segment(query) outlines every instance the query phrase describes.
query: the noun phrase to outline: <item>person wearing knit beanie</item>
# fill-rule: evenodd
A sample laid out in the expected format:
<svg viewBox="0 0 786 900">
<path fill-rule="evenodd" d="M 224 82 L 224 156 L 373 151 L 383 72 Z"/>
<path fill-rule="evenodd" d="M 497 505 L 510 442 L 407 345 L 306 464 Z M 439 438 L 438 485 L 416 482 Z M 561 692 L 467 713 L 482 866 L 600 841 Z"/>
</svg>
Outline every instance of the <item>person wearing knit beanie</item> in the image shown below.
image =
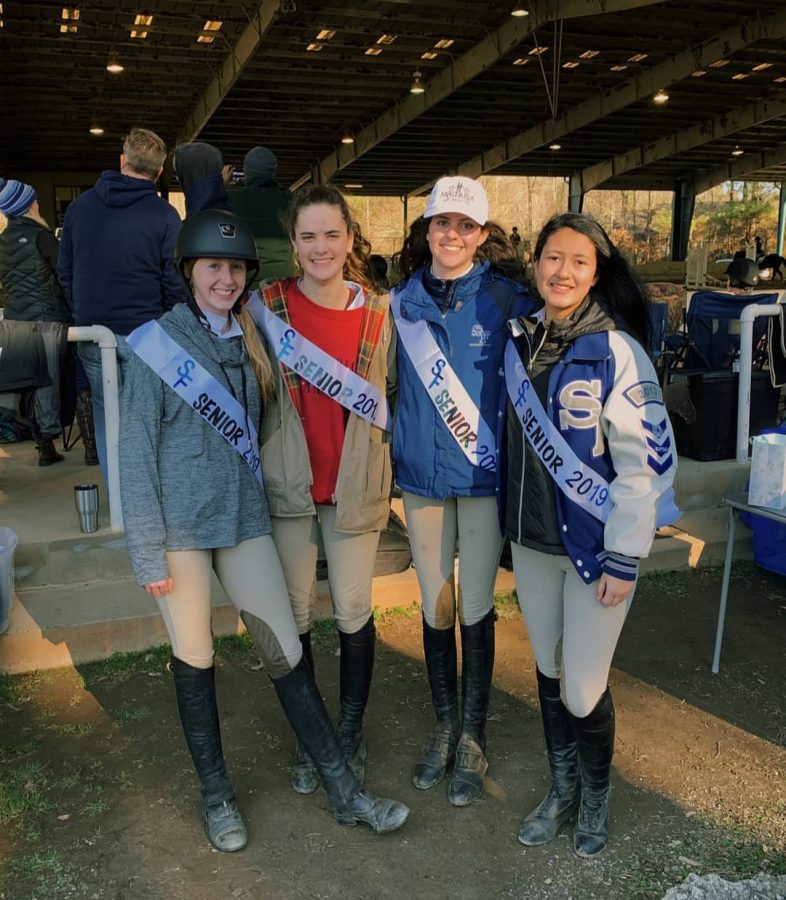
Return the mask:
<svg viewBox="0 0 786 900">
<path fill-rule="evenodd" d="M 7 180 L 0 178 L 0 210 L 6 217 L 24 215 L 38 198 L 35 189 L 26 183 L 11 179 Z"/>
</svg>

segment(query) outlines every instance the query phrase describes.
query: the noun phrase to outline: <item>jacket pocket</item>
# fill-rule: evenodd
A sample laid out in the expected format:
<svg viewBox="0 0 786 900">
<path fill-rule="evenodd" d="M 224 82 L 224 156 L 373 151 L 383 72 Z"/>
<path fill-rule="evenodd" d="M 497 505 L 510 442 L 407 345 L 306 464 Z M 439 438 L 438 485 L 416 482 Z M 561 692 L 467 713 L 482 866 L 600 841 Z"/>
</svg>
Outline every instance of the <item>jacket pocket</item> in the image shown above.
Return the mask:
<svg viewBox="0 0 786 900">
<path fill-rule="evenodd" d="M 368 458 L 365 503 L 372 503 L 379 500 L 388 500 L 392 483 L 392 471 L 390 449 L 390 444 L 376 441 L 369 441 L 368 448 Z"/>
</svg>

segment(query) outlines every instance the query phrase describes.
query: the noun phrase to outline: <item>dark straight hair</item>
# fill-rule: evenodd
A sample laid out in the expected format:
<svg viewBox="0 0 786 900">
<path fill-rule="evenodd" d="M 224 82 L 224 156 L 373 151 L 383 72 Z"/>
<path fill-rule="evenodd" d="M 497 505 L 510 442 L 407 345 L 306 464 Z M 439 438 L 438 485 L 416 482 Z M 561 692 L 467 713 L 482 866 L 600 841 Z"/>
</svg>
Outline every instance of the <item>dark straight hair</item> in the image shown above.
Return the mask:
<svg viewBox="0 0 786 900">
<path fill-rule="evenodd" d="M 538 235 L 533 256 L 537 263 L 550 236 L 562 228 L 569 228 L 588 238 L 596 249 L 597 281 L 591 292 L 602 302 L 610 316 L 619 322 L 648 350 L 650 344 L 649 299 L 645 288 L 630 266 L 598 221 L 588 214 L 563 213 L 552 216 Z"/>
</svg>

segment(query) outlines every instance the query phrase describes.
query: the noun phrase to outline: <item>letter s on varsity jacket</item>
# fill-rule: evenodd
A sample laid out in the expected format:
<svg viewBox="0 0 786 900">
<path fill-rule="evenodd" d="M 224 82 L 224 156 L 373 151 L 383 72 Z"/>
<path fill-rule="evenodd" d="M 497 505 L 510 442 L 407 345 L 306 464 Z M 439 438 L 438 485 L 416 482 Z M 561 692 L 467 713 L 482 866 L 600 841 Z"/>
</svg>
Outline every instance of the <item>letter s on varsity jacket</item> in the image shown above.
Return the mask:
<svg viewBox="0 0 786 900">
<path fill-rule="evenodd" d="M 654 368 L 641 344 L 621 331 L 604 331 L 575 338 L 561 359 L 554 364 L 549 374 L 547 416 L 580 459 L 609 483 L 612 506 L 605 524 L 570 500 L 558 487 L 555 491 L 557 518 L 563 547 L 583 581 L 593 583 L 604 571 L 629 580 L 636 576 L 636 560 L 648 556 L 657 527 L 674 521 L 680 514 L 673 499 L 673 483 L 678 463 L 674 438 Z M 510 436 L 513 441 L 526 441 L 519 422 L 509 412 L 505 396 L 498 446 L 505 447 L 505 428 L 513 429 Z M 515 319 L 509 323 L 515 347 L 525 365 L 529 362 L 529 341 Z M 506 522 L 506 472 L 501 470 L 499 493 L 502 523 Z M 521 535 L 523 510 L 519 509 L 516 521 Z M 516 540 L 510 529 L 511 516 L 507 514 L 507 535 Z M 633 558 L 627 564 L 619 556 Z M 523 446 L 518 458 L 524 460 Z"/>
</svg>

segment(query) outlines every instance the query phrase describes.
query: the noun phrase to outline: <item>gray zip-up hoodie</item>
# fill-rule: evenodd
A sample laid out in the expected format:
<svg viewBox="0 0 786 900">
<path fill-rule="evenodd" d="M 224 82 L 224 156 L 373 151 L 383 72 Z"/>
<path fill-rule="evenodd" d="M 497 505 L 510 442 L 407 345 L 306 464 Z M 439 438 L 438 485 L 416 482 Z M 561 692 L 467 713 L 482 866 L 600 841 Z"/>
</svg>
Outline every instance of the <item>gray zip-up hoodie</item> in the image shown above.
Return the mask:
<svg viewBox="0 0 786 900">
<path fill-rule="evenodd" d="M 128 373 L 123 385 L 120 427 L 120 462 L 121 492 L 127 544 L 136 581 L 145 585 L 169 577 L 165 551 L 230 547 L 272 531 L 265 493 L 239 453 L 129 349 Z M 181 303 L 159 320 L 159 324 L 238 400 L 247 413 L 249 423 L 259 430 L 261 407 L 260 392 L 241 337 L 220 340 L 207 330 L 187 305 Z"/>
</svg>

